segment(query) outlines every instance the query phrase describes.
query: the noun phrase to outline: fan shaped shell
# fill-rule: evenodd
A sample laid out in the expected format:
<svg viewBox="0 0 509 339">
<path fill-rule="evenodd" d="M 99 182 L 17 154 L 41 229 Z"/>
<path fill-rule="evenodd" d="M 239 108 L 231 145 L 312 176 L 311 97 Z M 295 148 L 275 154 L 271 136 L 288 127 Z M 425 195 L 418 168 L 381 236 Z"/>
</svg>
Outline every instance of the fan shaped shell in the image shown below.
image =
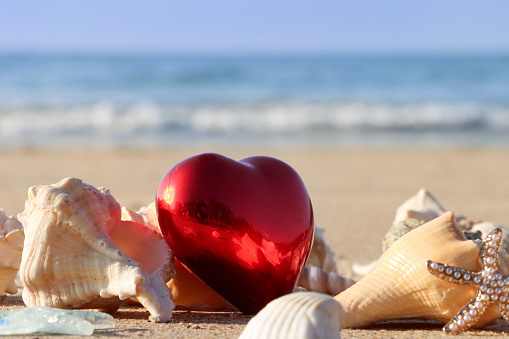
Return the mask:
<svg viewBox="0 0 509 339">
<path fill-rule="evenodd" d="M 239 339 L 256 339 L 261 338 L 284 339 L 288 338 L 301 339 L 336 339 L 340 338 L 341 319 L 343 316 L 343 311 L 339 303 L 329 296 L 324 294 L 313 292 L 296 292 L 278 298 L 272 301 L 268 304 L 254 317 L 250 320 Z"/>
</svg>

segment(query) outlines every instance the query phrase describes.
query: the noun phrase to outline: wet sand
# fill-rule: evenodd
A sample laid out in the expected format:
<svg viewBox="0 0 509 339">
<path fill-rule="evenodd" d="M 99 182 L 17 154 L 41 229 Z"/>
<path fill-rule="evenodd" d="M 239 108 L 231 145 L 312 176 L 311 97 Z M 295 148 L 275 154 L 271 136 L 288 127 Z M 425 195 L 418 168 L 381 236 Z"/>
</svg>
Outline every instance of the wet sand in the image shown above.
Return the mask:
<svg viewBox="0 0 509 339">
<path fill-rule="evenodd" d="M 225 147 L 135 150 L 121 149 L 97 150 L 85 149 L 61 150 L 0 150 L 0 208 L 4 208 L 6 213 L 15 215 L 23 210 L 28 188 L 33 185 L 55 183 L 64 177 L 75 176 L 97 187 L 107 187 L 120 204 L 135 210 L 152 202 L 160 179 L 176 163 L 192 155 L 205 152 L 218 152 L 235 159 L 255 155 L 269 155 L 285 161 L 297 170 L 306 184 L 313 203 L 316 225 L 325 229 L 325 236 L 335 253 L 341 275 L 352 276 L 351 263 L 367 264 L 380 256 L 382 238 L 391 224 L 397 207 L 421 188 L 427 188 L 447 209 L 475 220 L 486 220 L 509 226 L 509 180 L 509 149 L 357 149 L 327 148 L 239 148 Z M 200 338 L 234 338 L 239 335 L 250 317 L 236 312 L 210 312 L 177 310 L 169 324 L 156 324 L 148 321 L 148 313 L 142 308 L 129 306 L 121 308 L 116 314 L 116 328 L 109 330 L 96 331 L 96 336 Z M 406 320 L 380 324 L 364 329 L 344 329 L 341 335 L 346 338 L 429 338 L 442 336 L 441 325 L 436 323 Z M 480 331 L 469 331 L 461 337 L 498 336 L 509 330 L 508 326 L 502 323 Z M 22 303 L 19 297 L 8 296 L 3 298 L 0 309 L 19 307 Z"/>
</svg>

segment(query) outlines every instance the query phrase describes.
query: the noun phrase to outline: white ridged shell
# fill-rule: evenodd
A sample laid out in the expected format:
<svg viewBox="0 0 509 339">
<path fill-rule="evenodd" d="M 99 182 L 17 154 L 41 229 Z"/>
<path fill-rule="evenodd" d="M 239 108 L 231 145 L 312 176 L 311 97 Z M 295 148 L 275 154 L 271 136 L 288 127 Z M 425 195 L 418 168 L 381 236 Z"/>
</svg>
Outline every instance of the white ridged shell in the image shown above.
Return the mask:
<svg viewBox="0 0 509 339">
<path fill-rule="evenodd" d="M 262 338 L 279 339 L 336 339 L 340 338 L 340 320 L 342 316 L 342 309 L 339 303 L 329 296 L 324 294 L 313 292 L 297 292 L 283 296 L 272 301 L 268 304 L 254 317 L 250 320 L 239 339 L 258 339 Z"/>
<path fill-rule="evenodd" d="M 99 190 L 75 178 L 67 178 L 54 185 L 30 187 L 25 210 L 18 215 L 25 228 L 26 235 L 20 271 L 20 277 L 24 287 L 22 296 L 26 306 L 46 306 L 64 308 L 95 307 L 88 303 L 100 298 L 107 299 L 117 306 L 103 306 L 111 311 L 120 305 L 114 300 L 134 299 L 146 307 L 154 321 L 166 322 L 170 319 L 174 306 L 171 300 L 171 294 L 164 281 L 173 270 L 170 260 L 150 275 L 142 269 L 140 264 L 122 252 L 112 241 L 107 232 L 116 228 L 121 221 L 120 206 L 106 189 Z"/>
<path fill-rule="evenodd" d="M 3 209 L 0 209 L 0 296 L 6 293 L 17 293 L 17 288 L 15 283 L 16 275 L 19 269 L 21 260 L 24 238 L 24 233 L 22 224 L 15 218 L 11 216 L 8 218 Z"/>
</svg>

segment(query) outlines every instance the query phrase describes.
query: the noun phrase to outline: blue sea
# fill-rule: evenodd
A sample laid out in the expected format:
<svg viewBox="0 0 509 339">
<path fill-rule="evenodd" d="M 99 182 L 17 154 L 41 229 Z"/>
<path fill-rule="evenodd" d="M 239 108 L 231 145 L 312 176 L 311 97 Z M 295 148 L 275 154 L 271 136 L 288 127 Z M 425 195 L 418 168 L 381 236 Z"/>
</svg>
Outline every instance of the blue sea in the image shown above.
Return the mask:
<svg viewBox="0 0 509 339">
<path fill-rule="evenodd" d="M 0 147 L 166 147 L 202 144 L 312 146 L 479 146 L 509 146 L 509 55 L 477 55 L 420 56 L 398 55 L 374 56 L 215 56 L 20 54 L 0 54 Z"/>
</svg>

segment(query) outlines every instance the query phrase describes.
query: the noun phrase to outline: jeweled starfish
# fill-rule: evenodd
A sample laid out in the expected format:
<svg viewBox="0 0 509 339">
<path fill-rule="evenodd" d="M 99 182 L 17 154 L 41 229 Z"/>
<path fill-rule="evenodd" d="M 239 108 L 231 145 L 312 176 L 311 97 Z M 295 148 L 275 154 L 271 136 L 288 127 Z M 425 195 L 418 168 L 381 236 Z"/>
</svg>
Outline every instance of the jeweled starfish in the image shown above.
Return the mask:
<svg viewBox="0 0 509 339">
<path fill-rule="evenodd" d="M 464 331 L 476 323 L 481 316 L 485 311 L 489 304 L 496 304 L 500 306 L 501 314 L 504 319 L 509 323 L 509 298 L 508 293 L 509 279 L 509 275 L 502 276 L 498 271 L 498 254 L 502 239 L 502 231 L 499 227 L 490 232 L 482 242 L 480 252 L 480 256 L 482 263 L 482 269 L 478 272 L 474 272 L 460 268 L 441 263 L 434 262 L 430 260 L 427 263 L 428 270 L 433 274 L 438 277 L 449 282 L 462 285 L 474 285 L 477 289 L 477 296 L 473 299 L 446 324 L 443 329 L 447 333 L 456 334 Z"/>
</svg>

